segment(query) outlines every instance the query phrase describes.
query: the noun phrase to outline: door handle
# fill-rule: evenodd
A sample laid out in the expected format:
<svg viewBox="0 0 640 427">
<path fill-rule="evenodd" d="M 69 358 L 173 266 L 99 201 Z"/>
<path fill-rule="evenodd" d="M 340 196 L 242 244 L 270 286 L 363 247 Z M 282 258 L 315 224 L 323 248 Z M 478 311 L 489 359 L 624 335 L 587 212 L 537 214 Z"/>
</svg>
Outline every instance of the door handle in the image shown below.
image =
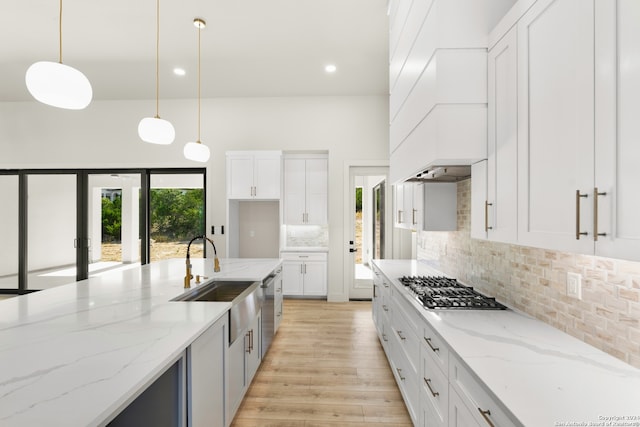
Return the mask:
<svg viewBox="0 0 640 427">
<path fill-rule="evenodd" d="M 349 251 L 351 253 L 357 252 L 357 248 L 350 248 Z"/>
</svg>

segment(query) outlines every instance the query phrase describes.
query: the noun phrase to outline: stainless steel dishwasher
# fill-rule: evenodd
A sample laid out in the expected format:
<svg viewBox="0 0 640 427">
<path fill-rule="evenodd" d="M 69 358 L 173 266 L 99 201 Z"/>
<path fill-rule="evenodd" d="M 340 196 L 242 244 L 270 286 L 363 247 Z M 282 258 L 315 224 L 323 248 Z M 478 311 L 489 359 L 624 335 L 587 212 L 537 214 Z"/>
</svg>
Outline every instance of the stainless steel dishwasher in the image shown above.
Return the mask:
<svg viewBox="0 0 640 427">
<path fill-rule="evenodd" d="M 272 273 L 264 279 L 261 287 L 264 293 L 264 298 L 262 308 L 262 341 L 261 356 L 263 357 L 271 344 L 275 333 L 275 309 L 274 305 L 275 273 Z"/>
</svg>

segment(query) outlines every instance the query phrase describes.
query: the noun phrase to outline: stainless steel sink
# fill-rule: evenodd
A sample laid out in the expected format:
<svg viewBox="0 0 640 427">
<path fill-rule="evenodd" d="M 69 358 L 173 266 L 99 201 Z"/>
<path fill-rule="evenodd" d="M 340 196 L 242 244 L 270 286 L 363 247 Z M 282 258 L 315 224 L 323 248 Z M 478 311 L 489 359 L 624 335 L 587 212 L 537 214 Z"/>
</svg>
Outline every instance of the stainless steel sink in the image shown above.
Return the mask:
<svg viewBox="0 0 640 427">
<path fill-rule="evenodd" d="M 240 333 L 247 328 L 261 308 L 264 300 L 264 292 L 260 281 L 212 281 L 192 290 L 172 300 L 189 302 L 194 301 L 208 301 L 231 302 L 232 306 L 229 312 L 229 342 L 233 343 Z"/>
</svg>

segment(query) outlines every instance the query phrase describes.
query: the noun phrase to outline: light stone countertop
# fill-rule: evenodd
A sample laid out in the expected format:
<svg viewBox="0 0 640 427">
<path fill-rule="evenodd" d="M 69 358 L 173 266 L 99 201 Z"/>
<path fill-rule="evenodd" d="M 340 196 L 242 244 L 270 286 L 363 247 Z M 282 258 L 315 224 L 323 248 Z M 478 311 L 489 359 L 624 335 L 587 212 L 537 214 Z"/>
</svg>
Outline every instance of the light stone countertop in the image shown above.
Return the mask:
<svg viewBox="0 0 640 427">
<path fill-rule="evenodd" d="M 623 418 L 608 425 L 640 426 L 640 370 L 539 320 L 514 310 L 498 311 L 469 310 L 459 311 L 425 310 L 419 302 L 397 279 L 405 275 L 445 275 L 422 263 L 409 260 L 375 260 L 374 263 L 449 345 L 452 350 L 498 400 L 525 426 L 592 425 L 607 425 L 603 417 L 630 417 L 629 421 Z"/>
<path fill-rule="evenodd" d="M 225 302 L 169 302 L 184 292 L 185 259 L 174 259 L 107 273 L 79 282 L 0 301 L 0 426 L 87 426 L 100 425 L 125 407 L 128 401 L 178 359 L 184 350 L 204 331 L 227 312 L 232 304 Z M 221 272 L 214 274 L 212 260 L 192 259 L 193 273 L 209 276 L 199 287 L 214 279 L 239 280 L 262 280 L 282 262 L 278 259 L 221 259 Z"/>
</svg>

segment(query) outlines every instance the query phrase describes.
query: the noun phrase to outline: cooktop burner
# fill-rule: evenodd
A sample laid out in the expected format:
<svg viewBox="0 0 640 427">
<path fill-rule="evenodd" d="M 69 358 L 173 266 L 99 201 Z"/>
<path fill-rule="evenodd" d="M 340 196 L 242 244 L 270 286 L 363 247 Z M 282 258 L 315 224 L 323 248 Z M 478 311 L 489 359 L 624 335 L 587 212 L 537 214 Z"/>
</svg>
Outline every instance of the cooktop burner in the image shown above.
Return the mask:
<svg viewBox="0 0 640 427">
<path fill-rule="evenodd" d="M 474 290 L 473 288 L 461 284 L 456 279 L 438 276 L 403 276 L 398 280 L 412 292 L 425 308 L 430 309 L 455 309 L 478 310 L 503 310 L 507 308 L 492 297 L 487 297 Z"/>
</svg>

